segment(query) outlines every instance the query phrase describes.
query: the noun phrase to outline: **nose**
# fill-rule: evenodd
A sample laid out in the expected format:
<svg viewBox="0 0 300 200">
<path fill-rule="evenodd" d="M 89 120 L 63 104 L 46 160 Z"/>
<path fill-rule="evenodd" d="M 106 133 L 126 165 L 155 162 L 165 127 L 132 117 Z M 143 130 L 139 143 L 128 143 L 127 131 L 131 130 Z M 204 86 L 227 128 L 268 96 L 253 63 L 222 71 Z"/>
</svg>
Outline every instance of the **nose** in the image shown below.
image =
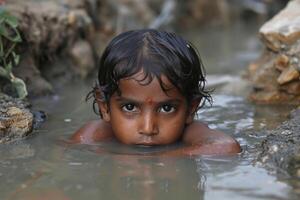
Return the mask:
<svg viewBox="0 0 300 200">
<path fill-rule="evenodd" d="M 158 127 L 156 121 L 157 121 L 156 118 L 155 114 L 148 112 L 150 113 L 146 113 L 141 117 L 140 124 L 140 128 L 139 133 L 143 135 L 153 136 L 158 134 Z"/>
</svg>

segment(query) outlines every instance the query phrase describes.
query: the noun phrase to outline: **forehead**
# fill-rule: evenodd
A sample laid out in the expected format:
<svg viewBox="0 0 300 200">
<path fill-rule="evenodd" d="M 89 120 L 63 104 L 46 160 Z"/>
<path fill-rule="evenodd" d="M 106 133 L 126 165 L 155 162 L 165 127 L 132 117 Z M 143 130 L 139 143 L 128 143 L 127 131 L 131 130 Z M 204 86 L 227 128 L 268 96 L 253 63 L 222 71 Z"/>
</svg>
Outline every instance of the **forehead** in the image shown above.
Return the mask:
<svg viewBox="0 0 300 200">
<path fill-rule="evenodd" d="M 130 98 L 134 98 L 138 100 L 143 100 L 143 101 L 151 99 L 153 101 L 163 101 L 171 99 L 183 100 L 184 98 L 183 96 L 177 88 L 170 82 L 166 76 L 162 75 L 160 78 L 163 85 L 163 86 L 166 90 L 164 91 L 158 79 L 155 77 L 151 80 L 147 77 L 145 80 L 145 75 L 142 71 L 130 77 L 122 79 L 119 82 L 119 87 L 121 94 L 122 97 Z"/>
</svg>

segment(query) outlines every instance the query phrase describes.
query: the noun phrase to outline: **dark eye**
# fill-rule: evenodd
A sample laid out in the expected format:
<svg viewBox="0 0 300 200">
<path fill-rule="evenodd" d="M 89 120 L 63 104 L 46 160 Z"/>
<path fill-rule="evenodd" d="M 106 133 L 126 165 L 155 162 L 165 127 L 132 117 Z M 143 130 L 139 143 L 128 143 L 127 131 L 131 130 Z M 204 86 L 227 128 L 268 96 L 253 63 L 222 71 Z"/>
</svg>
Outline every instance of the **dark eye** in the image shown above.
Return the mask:
<svg viewBox="0 0 300 200">
<path fill-rule="evenodd" d="M 135 105 L 130 103 L 123 105 L 122 108 L 124 111 L 129 112 L 135 112 L 137 109 Z"/>
<path fill-rule="evenodd" d="M 161 105 L 160 112 L 166 113 L 170 113 L 175 111 L 175 107 L 171 105 L 167 104 L 162 106 Z"/>
</svg>

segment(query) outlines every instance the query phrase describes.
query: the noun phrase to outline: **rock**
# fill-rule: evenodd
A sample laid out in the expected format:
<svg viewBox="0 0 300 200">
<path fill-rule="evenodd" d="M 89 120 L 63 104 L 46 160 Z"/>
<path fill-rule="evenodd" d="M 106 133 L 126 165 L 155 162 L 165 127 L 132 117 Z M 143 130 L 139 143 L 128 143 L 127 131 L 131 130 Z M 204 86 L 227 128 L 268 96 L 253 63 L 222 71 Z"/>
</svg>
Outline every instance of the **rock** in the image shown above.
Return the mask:
<svg viewBox="0 0 300 200">
<path fill-rule="evenodd" d="M 253 86 L 253 90 L 250 95 L 250 99 L 256 103 L 273 104 L 285 104 L 300 105 L 300 64 L 299 60 L 300 50 L 300 0 L 296 0 L 289 2 L 286 8 L 285 8 L 271 20 L 264 24 L 260 30 L 260 36 L 266 48 L 260 58 L 249 65 L 249 78 Z"/>
<path fill-rule="evenodd" d="M 0 93 L 0 143 L 5 143 L 17 140 L 18 139 L 23 138 L 28 135 L 32 131 L 33 125 L 33 115 L 28 108 L 29 104 L 20 100 L 14 99 L 6 95 Z"/>
<path fill-rule="evenodd" d="M 281 85 L 294 80 L 299 80 L 299 75 L 300 75 L 298 71 L 292 66 L 291 66 L 288 68 L 284 69 L 277 79 L 277 82 Z"/>
<path fill-rule="evenodd" d="M 20 60 L 20 64 L 16 67 L 13 69 L 15 74 L 23 80 L 24 80 L 28 89 L 28 92 L 30 96 L 39 96 L 49 94 L 51 94 L 53 91 L 52 85 L 41 75 L 40 71 L 36 65 L 33 56 L 27 53 L 23 54 Z"/>
<path fill-rule="evenodd" d="M 86 78 L 89 72 L 93 70 L 95 67 L 95 63 L 92 49 L 89 43 L 85 41 L 81 40 L 82 41 L 77 41 L 74 45 L 70 50 L 70 55 L 74 64 L 76 67 L 74 70 L 79 74 L 81 78 Z"/>
<path fill-rule="evenodd" d="M 263 54 L 262 58 L 255 62 L 250 65 L 249 70 L 250 75 L 249 76 L 255 90 L 256 91 L 260 91 L 262 90 L 268 92 L 277 91 L 278 85 L 276 81 L 278 76 L 281 73 L 274 69 L 274 58 L 276 61 L 276 55 L 271 53 L 265 52 L 267 53 Z"/>
<path fill-rule="evenodd" d="M 5 120 L 2 121 L 2 124 L 11 132 L 9 136 L 14 135 L 14 137 L 22 137 L 26 136 L 27 133 L 31 132 L 32 128 L 33 116 L 30 112 L 29 110 L 21 109 L 17 107 L 8 107 L 7 110 L 6 115 L 7 115 Z"/>
<path fill-rule="evenodd" d="M 249 99 L 258 103 L 263 104 L 270 104 L 270 102 L 280 102 L 284 101 L 288 102 L 289 99 L 291 99 L 291 95 L 285 94 L 281 94 L 280 92 L 276 91 L 256 91 L 255 94 L 250 94 Z"/>
<path fill-rule="evenodd" d="M 282 54 L 280 55 L 276 58 L 276 59 L 274 64 L 275 68 L 282 72 L 284 70 L 288 67 L 289 61 L 289 57 L 283 54 Z"/>
<path fill-rule="evenodd" d="M 289 2 L 286 8 L 284 9 L 278 14 L 269 21 L 262 26 L 259 32 L 263 42 L 267 47 L 276 52 L 277 52 L 286 47 L 291 45 L 297 41 L 300 37 L 300 0 L 295 0 Z"/>
<path fill-rule="evenodd" d="M 274 130 L 267 131 L 267 137 L 257 146 L 257 150 L 258 154 L 256 163 L 261 165 L 273 172 L 275 171 L 279 177 L 289 178 L 295 181 L 288 182 L 298 191 L 300 188 L 300 183 L 299 179 L 300 175 L 300 120 L 300 107 L 291 113 L 290 119 L 282 124 Z"/>
<path fill-rule="evenodd" d="M 296 96 L 300 95 L 300 83 L 299 85 L 298 81 L 295 81 L 288 83 L 282 86 L 281 88 L 285 90 L 285 92 L 294 96 Z"/>
<path fill-rule="evenodd" d="M 39 96 L 48 94 L 54 92 L 54 86 L 53 82 L 57 82 L 55 75 L 50 77 L 54 79 L 48 79 L 48 72 L 51 71 L 50 75 L 57 74 L 63 79 L 70 80 L 79 77 L 85 78 L 94 68 L 95 57 L 94 55 L 96 51 L 104 43 L 100 42 L 96 44 L 100 46 L 91 46 L 94 40 L 95 26 L 86 6 L 88 2 L 97 2 L 92 0 L 80 0 L 72 1 L 68 0 L 56 1 L 40 1 L 30 0 L 26 1 L 10 0 L 6 6 L 7 10 L 14 14 L 19 20 L 19 29 L 21 33 L 23 41 L 19 48 L 23 54 L 21 54 L 21 62 L 18 67 L 14 70 L 16 75 L 25 81 L 28 90 L 29 96 Z M 55 63 L 63 63 L 68 66 L 62 68 Z M 83 53 L 87 56 L 79 58 L 78 53 Z"/>
</svg>

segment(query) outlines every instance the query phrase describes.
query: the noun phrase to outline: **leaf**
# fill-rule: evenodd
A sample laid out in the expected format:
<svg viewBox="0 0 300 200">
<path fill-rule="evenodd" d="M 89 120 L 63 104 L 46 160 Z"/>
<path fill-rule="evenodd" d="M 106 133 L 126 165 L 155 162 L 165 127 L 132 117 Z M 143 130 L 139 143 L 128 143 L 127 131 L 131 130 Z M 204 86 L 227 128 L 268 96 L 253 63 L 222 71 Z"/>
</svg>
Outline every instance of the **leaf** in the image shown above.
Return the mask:
<svg viewBox="0 0 300 200">
<path fill-rule="evenodd" d="M 9 62 L 5 67 L 6 71 L 9 73 L 13 72 L 12 71 L 12 65 L 13 67 L 12 62 Z"/>
<path fill-rule="evenodd" d="M 11 27 L 16 28 L 18 25 L 18 21 L 16 17 L 12 15 L 8 14 L 5 16 L 5 20 L 7 24 L 8 23 Z"/>
<path fill-rule="evenodd" d="M 9 78 L 9 74 L 1 65 L 0 70 L 0 76 L 7 78 Z"/>
<path fill-rule="evenodd" d="M 3 29 L 0 29 L 0 34 L 6 38 L 7 39 L 11 41 L 16 43 L 17 42 L 21 42 L 21 40 L 22 42 L 21 37 L 18 30 L 17 29 L 12 27 L 12 29 L 13 33 L 9 33 L 6 29 L 1 27 Z"/>
<path fill-rule="evenodd" d="M 14 61 L 14 63 L 16 66 L 19 62 L 20 58 L 19 54 L 18 56 L 15 52 L 12 52 L 13 57 Z"/>
<path fill-rule="evenodd" d="M 5 26 L 4 24 L 5 23 L 1 24 L 0 29 L 0 35 L 2 35 L 3 36 L 8 34 Z"/>
<path fill-rule="evenodd" d="M 5 10 L 4 9 L 0 9 L 0 34 L 9 40 L 15 42 L 21 42 L 21 37 L 18 30 L 17 29 L 18 23 L 18 19 Z"/>
<path fill-rule="evenodd" d="M 16 28 L 18 25 L 18 20 L 15 16 L 11 15 L 8 11 L 2 8 L 0 10 L 0 17 L 1 21 L 5 20 L 6 22 L 7 23 L 12 27 Z"/>
<path fill-rule="evenodd" d="M 13 28 L 15 35 L 13 39 L 11 40 L 14 42 L 21 42 L 22 40 L 22 39 L 18 30 L 19 29 Z"/>
<path fill-rule="evenodd" d="M 1 18 L 0 16 L 0 26 L 3 22 L 4 24 L 5 18 Z"/>
<path fill-rule="evenodd" d="M 1 57 L 1 60 L 4 55 L 4 51 L 2 39 L 1 34 L 0 36 L 0 59 Z M 0 27 L 1 29 L 1 25 Z"/>
<path fill-rule="evenodd" d="M 12 80 L 12 84 L 15 89 L 16 89 L 18 96 L 20 99 L 24 99 L 28 94 L 25 82 L 21 79 L 16 77 Z"/>
<path fill-rule="evenodd" d="M 19 63 L 19 55 L 17 55 L 14 51 L 14 50 L 16 43 L 23 41 L 22 40 L 19 32 L 17 28 L 18 24 L 18 21 L 16 17 L 12 15 L 8 12 L 2 7 L 0 7 L 0 60 L 2 65 L 4 65 L 5 66 L 0 66 L 0 76 L 6 77 L 7 78 L 11 81 L 12 85 L 16 90 L 18 95 L 18 97 L 22 99 L 26 97 L 28 93 L 27 91 L 25 82 L 21 79 L 16 77 L 12 74 L 12 68 L 14 63 L 15 65 Z M 12 45 L 6 45 L 10 47 L 8 48 L 7 48 L 3 46 L 3 42 L 8 42 Z M 5 41 L 5 39 L 7 40 L 9 41 Z"/>
</svg>

